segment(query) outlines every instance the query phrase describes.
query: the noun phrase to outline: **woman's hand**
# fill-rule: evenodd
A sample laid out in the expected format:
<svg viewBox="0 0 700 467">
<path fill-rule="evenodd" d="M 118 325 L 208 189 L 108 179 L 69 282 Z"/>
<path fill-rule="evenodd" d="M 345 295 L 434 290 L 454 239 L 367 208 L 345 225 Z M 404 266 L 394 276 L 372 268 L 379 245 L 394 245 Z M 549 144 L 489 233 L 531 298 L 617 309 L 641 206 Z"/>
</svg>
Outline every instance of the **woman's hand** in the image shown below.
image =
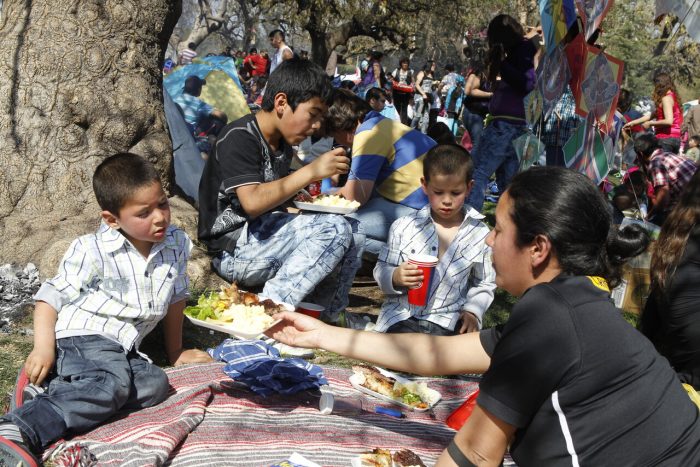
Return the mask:
<svg viewBox="0 0 700 467">
<path fill-rule="evenodd" d="M 648 129 L 652 127 L 653 126 L 653 122 L 651 121 L 647 121 L 642 123 L 642 126 L 644 129 Z"/>
<path fill-rule="evenodd" d="M 40 385 L 44 381 L 46 377 L 52 370 L 55 362 L 55 349 L 52 347 L 39 348 L 35 347 L 29 355 L 25 362 L 24 368 L 31 384 Z"/>
<path fill-rule="evenodd" d="M 423 280 L 423 271 L 413 264 L 406 262 L 404 262 L 395 269 L 392 275 L 392 282 L 395 287 L 401 287 L 416 288 L 420 286 Z"/>
<path fill-rule="evenodd" d="M 282 321 L 265 332 L 265 335 L 278 341 L 295 347 L 314 348 L 319 348 L 322 335 L 329 326 L 319 320 L 300 313 L 288 312 L 283 312 L 273 316 L 274 319 Z"/>
</svg>

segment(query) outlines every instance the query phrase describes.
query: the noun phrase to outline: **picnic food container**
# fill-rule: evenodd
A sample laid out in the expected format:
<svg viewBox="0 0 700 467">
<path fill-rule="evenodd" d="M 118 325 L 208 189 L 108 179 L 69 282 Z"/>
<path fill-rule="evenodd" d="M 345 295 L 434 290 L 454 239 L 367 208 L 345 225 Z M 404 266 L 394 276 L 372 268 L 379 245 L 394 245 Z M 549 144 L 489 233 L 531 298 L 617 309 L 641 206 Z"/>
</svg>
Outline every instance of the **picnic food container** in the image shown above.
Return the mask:
<svg viewBox="0 0 700 467">
<path fill-rule="evenodd" d="M 423 271 L 423 280 L 419 286 L 408 290 L 408 300 L 409 304 L 419 306 L 425 306 L 427 301 L 427 296 L 429 292 L 433 271 L 438 262 L 438 258 L 430 255 L 413 255 L 408 257 L 408 263 L 416 266 Z"/>
<path fill-rule="evenodd" d="M 417 412 L 425 412 L 433 408 L 441 399 L 441 394 L 436 390 L 429 388 L 425 388 L 424 395 L 421 395 L 422 400 L 427 403 L 428 407 L 424 408 L 418 408 L 405 403 L 401 401 L 374 391 L 362 385 L 364 381 L 362 373 L 354 373 L 350 376 L 349 381 L 353 387 L 359 391 L 385 401 L 405 408 Z M 400 384 L 407 385 L 413 382 L 394 373 L 379 367 L 375 367 L 379 372 L 385 376 L 393 379 Z"/>
</svg>

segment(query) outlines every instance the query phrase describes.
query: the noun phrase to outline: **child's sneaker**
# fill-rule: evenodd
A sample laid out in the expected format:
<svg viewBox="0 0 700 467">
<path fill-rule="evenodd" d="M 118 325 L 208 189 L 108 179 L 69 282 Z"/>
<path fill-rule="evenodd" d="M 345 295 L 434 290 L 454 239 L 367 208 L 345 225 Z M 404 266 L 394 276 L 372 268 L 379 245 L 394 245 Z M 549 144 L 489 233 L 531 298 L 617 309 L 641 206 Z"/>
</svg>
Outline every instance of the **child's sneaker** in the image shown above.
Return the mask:
<svg viewBox="0 0 700 467">
<path fill-rule="evenodd" d="M 11 395 L 10 402 L 10 411 L 13 411 L 19 408 L 27 402 L 35 398 L 39 394 L 45 392 L 48 386 L 46 382 L 50 378 L 46 378 L 44 383 L 40 386 L 35 385 L 30 383 L 23 366 L 19 371 L 14 389 Z"/>
<path fill-rule="evenodd" d="M 23 443 L 18 443 L 10 440 L 0 435 L 0 465 L 4 466 L 19 467 L 37 467 L 43 464 L 35 457 Z"/>
</svg>

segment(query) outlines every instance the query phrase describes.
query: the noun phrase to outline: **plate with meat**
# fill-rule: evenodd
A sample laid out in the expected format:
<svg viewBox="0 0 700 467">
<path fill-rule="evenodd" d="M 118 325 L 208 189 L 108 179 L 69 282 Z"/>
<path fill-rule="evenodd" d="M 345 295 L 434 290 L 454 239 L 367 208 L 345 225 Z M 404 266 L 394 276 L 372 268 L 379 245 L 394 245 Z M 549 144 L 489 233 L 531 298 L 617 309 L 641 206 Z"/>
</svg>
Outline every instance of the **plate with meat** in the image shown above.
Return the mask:
<svg viewBox="0 0 700 467">
<path fill-rule="evenodd" d="M 353 387 L 362 392 L 414 411 L 427 411 L 437 404 L 441 398 L 441 394 L 437 391 L 428 387 L 424 382 L 413 381 L 381 368 L 364 365 L 355 365 L 349 380 Z"/>
<path fill-rule="evenodd" d="M 214 292 L 200 296 L 197 306 L 190 306 L 185 309 L 185 315 L 195 325 L 225 333 L 244 339 L 254 339 L 278 322 L 272 316 L 282 311 L 294 311 L 294 307 L 288 304 L 276 302 L 253 293 L 239 290 L 235 283 L 229 287 L 221 289 L 218 293 Z"/>
<path fill-rule="evenodd" d="M 408 449 L 404 449 L 397 451 L 392 454 L 388 449 L 376 448 L 371 451 L 364 453 L 357 457 L 352 459 L 351 463 L 352 467 L 426 467 L 418 455 Z"/>
<path fill-rule="evenodd" d="M 355 212 L 359 208 L 360 203 L 356 201 L 352 201 L 347 199 L 341 195 L 335 194 L 322 194 L 315 197 L 311 197 L 305 193 L 300 193 L 294 200 L 295 205 L 299 210 L 327 213 L 343 214 L 349 214 Z"/>
</svg>

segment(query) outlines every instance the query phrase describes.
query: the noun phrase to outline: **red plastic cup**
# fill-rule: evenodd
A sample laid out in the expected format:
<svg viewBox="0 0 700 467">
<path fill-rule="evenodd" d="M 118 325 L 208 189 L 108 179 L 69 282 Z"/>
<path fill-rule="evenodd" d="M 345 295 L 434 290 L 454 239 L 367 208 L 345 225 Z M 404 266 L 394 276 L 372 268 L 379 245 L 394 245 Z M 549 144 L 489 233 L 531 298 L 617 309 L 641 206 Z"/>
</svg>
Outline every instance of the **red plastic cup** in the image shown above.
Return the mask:
<svg viewBox="0 0 700 467">
<path fill-rule="evenodd" d="M 320 319 L 321 314 L 325 309 L 325 307 L 318 305 L 306 302 L 300 302 L 296 308 L 296 312 L 304 314 L 315 318 Z"/>
<path fill-rule="evenodd" d="M 479 388 L 474 392 L 454 411 L 450 414 L 446 420 L 446 424 L 453 429 L 458 430 L 464 425 L 474 409 L 479 392 Z"/>
<path fill-rule="evenodd" d="M 427 301 L 427 296 L 430 289 L 430 285 L 433 271 L 438 262 L 438 258 L 430 255 L 413 255 L 408 258 L 409 264 L 413 264 L 423 271 L 423 280 L 419 286 L 408 290 L 408 302 L 413 305 L 420 306 L 424 306 Z"/>
</svg>

